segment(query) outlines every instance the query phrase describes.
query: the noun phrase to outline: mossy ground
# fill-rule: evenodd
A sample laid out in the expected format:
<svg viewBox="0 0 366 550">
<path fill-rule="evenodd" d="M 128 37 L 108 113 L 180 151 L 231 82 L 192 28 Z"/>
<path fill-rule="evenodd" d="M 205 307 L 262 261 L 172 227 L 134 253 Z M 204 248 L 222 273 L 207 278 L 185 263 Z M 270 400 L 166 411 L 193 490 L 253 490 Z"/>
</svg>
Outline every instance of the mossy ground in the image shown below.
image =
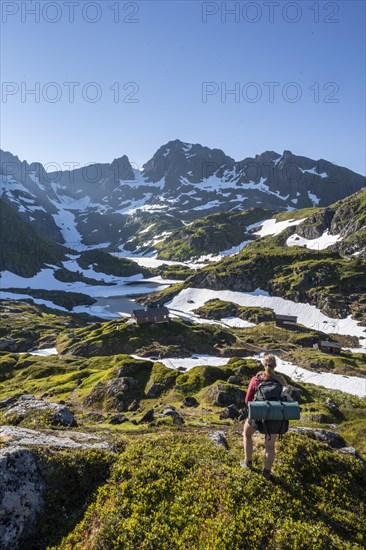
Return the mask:
<svg viewBox="0 0 366 550">
<path fill-rule="evenodd" d="M 362 460 L 345 456 L 303 435 L 289 432 L 278 445 L 274 470 L 275 482 L 266 481 L 260 474 L 263 461 L 263 436 L 254 436 L 254 472 L 242 470 L 238 464 L 243 455 L 241 438 L 242 422 L 221 418 L 222 407 L 214 406 L 209 398 L 209 390 L 219 383 L 227 389 L 238 387 L 245 392 L 251 378 L 258 370 L 256 360 L 234 357 L 223 367 L 196 367 L 186 372 L 169 369 L 157 361 L 139 360 L 125 354 L 113 354 L 109 335 L 120 339 L 129 327 L 122 322 L 95 323 L 79 328 L 66 326 L 74 317 L 52 315 L 35 306 L 13 304 L 21 324 L 43 321 L 38 341 L 51 341 L 58 330 L 60 342 L 71 331 L 81 343 L 92 337 L 93 343 L 101 341 L 109 355 L 76 356 L 68 355 L 44 357 L 4 352 L 0 354 L 0 400 L 29 393 L 53 402 L 65 401 L 75 414 L 79 427 L 71 429 L 97 435 L 114 446 L 116 452 L 88 451 L 73 452 L 38 450 L 38 461 L 47 485 L 45 511 L 37 521 L 37 535 L 25 544 L 24 548 L 83 549 L 178 549 L 227 550 L 267 548 L 271 550 L 297 548 L 362 549 L 365 543 L 364 524 L 358 520 L 362 515 L 366 489 L 365 470 Z M 302 419 L 291 424 L 329 429 L 338 433 L 365 458 L 366 401 L 349 395 L 307 384 L 295 383 L 301 391 Z M 315 335 L 303 326 L 294 331 L 283 330 L 270 322 L 244 331 L 229 331 L 231 345 L 245 346 L 239 339 L 252 340 L 264 346 L 286 346 L 291 335 L 291 351 L 315 361 L 318 353 L 306 346 Z M 121 378 L 134 378 L 137 382 L 129 398 L 139 400 L 140 408 L 135 411 L 123 411 L 127 421 L 115 426 L 109 422 L 116 413 L 115 402 L 107 395 L 100 401 L 85 404 L 98 383 L 107 384 Z M 192 341 L 212 338 L 216 344 L 226 337 L 218 326 L 214 332 L 206 328 L 177 323 L 169 328 L 171 341 L 164 340 L 159 326 L 154 340 L 163 351 L 181 336 Z M 36 429 L 54 429 L 46 415 L 39 414 L 22 420 L 19 425 Z M 213 429 L 224 430 L 229 443 L 229 451 L 216 447 L 207 436 Z M 162 411 L 168 403 L 185 419 L 183 427 L 177 427 L 172 418 L 163 416 Z M 128 338 L 149 350 L 145 332 L 128 332 Z M 362 358 L 352 356 L 336 358 L 351 361 L 354 372 L 362 368 Z M 149 409 L 154 409 L 155 419 L 152 424 L 139 423 Z M 197 407 L 184 407 L 182 401 L 187 395 L 197 398 Z M 154 384 L 163 388 L 156 398 L 148 398 L 147 393 Z M 336 402 L 337 413 L 327 403 L 327 398 Z M 0 423 L 8 423 L 12 419 L 6 419 L 1 408 Z M 227 381 L 232 374 L 237 377 L 235 386 Z"/>
<path fill-rule="evenodd" d="M 170 236 L 157 245 L 159 258 L 167 260 L 185 261 L 208 254 L 216 254 L 222 251 L 239 245 L 244 241 L 253 238 L 252 233 L 247 227 L 271 216 L 271 212 L 258 208 L 253 208 L 240 212 L 233 213 L 228 217 L 227 213 L 216 213 L 195 221 L 182 228 L 175 229 Z"/>
<path fill-rule="evenodd" d="M 226 302 L 219 299 L 212 299 L 207 302 L 201 307 L 193 311 L 201 317 L 211 319 L 220 319 L 233 316 L 257 324 L 266 321 L 273 321 L 275 317 L 274 311 L 268 308 L 250 307 L 243 307 L 231 302 Z"/>
<path fill-rule="evenodd" d="M 72 336 L 60 335 L 57 342 L 57 346 L 62 355 L 66 353 L 85 356 L 108 355 L 122 353 L 135 354 L 145 356 L 153 355 L 162 357 L 173 356 L 189 356 L 194 353 L 220 354 L 221 351 L 234 345 L 236 339 L 232 332 L 217 326 L 199 325 L 191 325 L 180 320 L 173 320 L 169 323 L 137 325 L 127 323 L 123 320 L 115 320 L 105 323 L 101 323 L 88 327 L 75 330 Z"/>
<path fill-rule="evenodd" d="M 67 332 L 72 329 L 83 326 L 96 319 L 85 314 L 71 314 L 63 313 L 45 306 L 34 305 L 18 301 L 2 300 L 0 303 L 0 338 L 13 341 L 13 345 L 14 351 L 24 352 L 41 347 L 53 347 L 60 332 Z"/>
<path fill-rule="evenodd" d="M 291 433 L 287 434 L 279 446 L 274 471 L 277 479 L 273 482 L 267 481 L 259 473 L 263 460 L 262 438 L 255 437 L 255 471 L 240 469 L 239 461 L 242 456 L 241 431 L 233 428 L 226 433 L 229 444 L 229 451 L 217 447 L 207 438 L 207 430 L 201 428 L 195 432 L 162 430 L 160 433 L 134 437 L 117 459 L 108 482 L 98 490 L 95 501 L 90 505 L 83 519 L 70 534 L 52 548 L 67 550 L 80 548 L 175 549 L 229 550 L 267 548 L 271 550 L 301 548 L 362 549 L 365 539 L 365 526 L 359 519 L 363 513 L 366 484 L 365 469 L 362 462 L 352 457 L 345 457 L 306 437 Z"/>
</svg>

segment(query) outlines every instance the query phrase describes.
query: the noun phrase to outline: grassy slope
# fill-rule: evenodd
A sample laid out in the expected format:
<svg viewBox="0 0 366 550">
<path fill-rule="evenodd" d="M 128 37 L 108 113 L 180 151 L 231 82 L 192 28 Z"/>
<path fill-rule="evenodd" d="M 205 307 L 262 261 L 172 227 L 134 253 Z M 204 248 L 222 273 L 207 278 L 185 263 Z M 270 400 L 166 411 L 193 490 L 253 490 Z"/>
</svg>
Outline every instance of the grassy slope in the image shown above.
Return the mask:
<svg viewBox="0 0 366 550">
<path fill-rule="evenodd" d="M 266 321 L 273 321 L 275 317 L 274 311 L 268 308 L 250 307 L 243 307 L 231 302 L 226 302 L 219 299 L 212 299 L 207 302 L 201 307 L 195 310 L 193 312 L 204 318 L 217 320 L 228 317 L 236 317 L 257 324 Z"/>
<path fill-rule="evenodd" d="M 57 346 L 60 352 L 83 356 L 108 355 L 119 353 L 132 353 L 145 356 L 151 355 L 172 356 L 189 356 L 194 353 L 220 353 L 220 349 L 224 349 L 234 344 L 235 338 L 230 331 L 214 326 L 190 326 L 179 320 L 172 321 L 168 324 L 148 325 L 128 325 L 124 320 L 114 320 L 93 326 L 75 330 L 71 338 L 66 335 L 61 335 L 57 342 Z"/>
<path fill-rule="evenodd" d="M 3 339 L 7 338 L 15 342 L 16 347 L 15 351 L 25 352 L 40 347 L 54 347 L 58 334 L 72 330 L 74 328 L 83 326 L 88 322 L 96 320 L 88 315 L 80 314 L 66 314 L 50 308 L 28 304 L 24 302 L 3 300 L 0 304 L 1 323 L 0 326 L 0 337 Z"/>
<path fill-rule="evenodd" d="M 253 208 L 242 212 L 230 213 L 217 213 L 195 221 L 184 227 L 176 230 L 158 246 L 159 251 L 157 256 L 161 259 L 183 261 L 199 257 L 205 254 L 216 254 L 226 249 L 237 246 L 245 240 L 253 238 L 246 230 L 247 226 L 258 222 L 271 216 L 271 212 L 258 208 Z"/>
<path fill-rule="evenodd" d="M 121 258 L 116 255 L 112 255 L 99 249 L 93 249 L 95 250 L 84 251 L 80 256 L 77 261 L 80 266 L 84 269 L 91 267 L 97 272 L 98 272 L 121 277 L 127 277 L 138 274 L 141 274 L 147 277 L 152 275 L 152 271 L 146 268 L 139 266 L 137 263 L 126 258 Z"/>
<path fill-rule="evenodd" d="M 79 430 L 100 435 L 115 444 L 118 454 L 95 452 L 70 453 L 38 450 L 40 467 L 47 480 L 46 511 L 39 520 L 37 535 L 29 544 L 63 549 L 80 548 L 168 548 L 236 549 L 245 544 L 246 548 L 258 548 L 261 544 L 270 549 L 309 548 L 361 548 L 364 541 L 363 523 L 355 521 L 362 511 L 366 485 L 364 466 L 360 460 L 342 455 L 301 435 L 288 433 L 279 447 L 275 464 L 278 483 L 270 485 L 257 473 L 263 460 L 261 437 L 255 437 L 255 472 L 244 472 L 237 464 L 242 454 L 240 424 L 220 418 L 221 408 L 212 404 L 209 390 L 220 383 L 225 387 L 246 389 L 250 379 L 258 368 L 254 360 L 234 358 L 224 367 L 196 367 L 186 373 L 171 370 L 158 363 L 137 360 L 127 355 L 42 357 L 0 353 L 0 399 L 28 393 L 54 401 L 64 400 L 75 412 Z M 298 383 L 303 392 L 301 397 L 302 417 L 295 425 L 329 428 L 340 433 L 362 453 L 366 453 L 365 438 L 366 401 L 338 392 Z M 128 395 L 128 403 L 136 398 L 140 400 L 140 411 L 123 413 L 128 420 L 119 426 L 108 423 L 116 413 L 118 400 L 124 398 L 103 392 L 102 399 L 86 404 L 96 388 L 103 388 L 120 377 L 132 377 L 139 383 Z M 70 331 L 63 324 L 69 317 L 45 315 L 39 318 L 40 308 L 24 305 L 19 314 L 27 313 L 29 322 L 42 319 L 42 336 L 52 330 Z M 273 327 L 272 334 L 268 323 L 250 330 L 251 338 L 285 342 L 291 332 Z M 225 430 L 230 444 L 229 452 L 214 447 L 206 435 L 212 428 Z M 73 330 L 77 334 L 95 333 L 96 338 L 120 330 L 111 322 Z M 160 415 L 166 404 L 172 404 L 185 420 L 184 428 L 177 429 L 171 419 Z M 51 428 L 46 415 L 33 415 L 20 421 L 21 426 L 32 428 Z M 151 407 L 155 410 L 155 427 L 137 423 Z M 186 395 L 194 395 L 200 404 L 195 408 L 183 408 L 182 401 Z M 198 327 L 184 327 L 178 323 L 176 327 L 191 341 Z M 155 383 L 163 388 L 158 397 L 149 399 L 146 394 Z M 327 399 L 335 400 L 339 411 L 336 415 L 327 405 Z M 239 386 L 227 383 L 231 374 L 239 377 Z M 310 336 L 300 331 L 293 334 L 296 339 Z M 19 423 L 19 419 L 4 419 L 0 412 L 0 421 Z M 313 351 L 301 348 L 302 355 Z"/>
<path fill-rule="evenodd" d="M 361 462 L 351 457 L 341 456 L 318 443 L 294 434 L 285 436 L 278 455 L 276 470 L 280 476 L 280 482 L 274 484 L 263 479 L 257 472 L 243 471 L 237 463 L 241 453 L 239 434 L 230 433 L 229 438 L 231 449 L 227 452 L 213 446 L 202 430 L 196 434 L 187 433 L 150 435 L 133 441 L 120 456 L 113 468 L 109 482 L 99 490 L 96 501 L 91 504 L 83 520 L 70 535 L 55 548 L 66 550 L 77 548 L 174 549 L 188 548 L 226 550 L 267 548 L 271 550 L 296 548 L 361 549 L 365 538 L 365 525 L 358 519 L 362 515 L 366 481 L 365 470 Z M 262 453 L 256 440 L 256 467 L 259 467 Z"/>
</svg>

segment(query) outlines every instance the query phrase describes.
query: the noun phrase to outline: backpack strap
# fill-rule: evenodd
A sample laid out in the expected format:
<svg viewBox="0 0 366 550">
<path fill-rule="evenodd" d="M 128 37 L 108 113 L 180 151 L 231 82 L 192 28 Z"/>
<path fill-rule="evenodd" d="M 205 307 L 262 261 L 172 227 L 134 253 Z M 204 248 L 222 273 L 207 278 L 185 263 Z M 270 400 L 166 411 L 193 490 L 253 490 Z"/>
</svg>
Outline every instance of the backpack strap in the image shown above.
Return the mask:
<svg viewBox="0 0 366 550">
<path fill-rule="evenodd" d="M 263 425 L 265 433 L 268 437 L 269 441 L 271 439 L 271 435 L 268 430 L 268 426 L 267 421 L 269 417 L 270 411 L 271 406 L 269 401 L 267 401 L 266 413 L 266 417 L 264 421 L 263 420 Z"/>
</svg>

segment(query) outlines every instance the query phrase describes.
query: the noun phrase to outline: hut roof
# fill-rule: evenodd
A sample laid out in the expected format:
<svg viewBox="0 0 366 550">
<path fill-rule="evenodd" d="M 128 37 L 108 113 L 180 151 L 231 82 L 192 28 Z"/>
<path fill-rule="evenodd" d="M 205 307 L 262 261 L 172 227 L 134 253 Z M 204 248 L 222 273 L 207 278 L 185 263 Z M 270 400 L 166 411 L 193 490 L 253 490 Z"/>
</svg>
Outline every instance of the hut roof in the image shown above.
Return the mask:
<svg viewBox="0 0 366 550">
<path fill-rule="evenodd" d="M 133 310 L 132 315 L 134 315 L 137 319 L 140 318 L 150 317 L 153 318 L 157 316 L 168 315 L 169 315 L 169 311 L 167 307 L 163 306 L 164 307 L 159 307 L 140 309 Z"/>
</svg>

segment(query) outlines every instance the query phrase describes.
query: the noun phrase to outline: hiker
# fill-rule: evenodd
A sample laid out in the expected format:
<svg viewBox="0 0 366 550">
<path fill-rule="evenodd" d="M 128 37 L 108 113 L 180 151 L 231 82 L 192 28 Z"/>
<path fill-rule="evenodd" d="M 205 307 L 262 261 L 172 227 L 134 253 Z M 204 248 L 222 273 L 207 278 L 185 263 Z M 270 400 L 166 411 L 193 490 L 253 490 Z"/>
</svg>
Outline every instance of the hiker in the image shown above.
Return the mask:
<svg viewBox="0 0 366 550">
<path fill-rule="evenodd" d="M 240 463 L 245 468 L 252 468 L 252 456 L 253 446 L 252 437 L 256 430 L 265 435 L 265 461 L 262 473 L 266 479 L 271 479 L 271 469 L 274 461 L 275 453 L 275 445 L 277 434 L 266 434 L 262 420 L 251 420 L 247 419 L 244 424 L 243 439 L 245 456 L 245 460 Z M 290 396 L 292 388 L 288 386 L 286 380 L 280 375 L 274 372 L 276 365 L 276 356 L 267 354 L 263 358 L 262 363 L 264 370 L 259 372 L 251 379 L 245 399 L 246 404 L 255 399 L 258 386 L 263 382 L 274 381 L 280 384 L 281 388 L 279 387 L 281 398 L 287 397 L 291 400 Z"/>
</svg>

